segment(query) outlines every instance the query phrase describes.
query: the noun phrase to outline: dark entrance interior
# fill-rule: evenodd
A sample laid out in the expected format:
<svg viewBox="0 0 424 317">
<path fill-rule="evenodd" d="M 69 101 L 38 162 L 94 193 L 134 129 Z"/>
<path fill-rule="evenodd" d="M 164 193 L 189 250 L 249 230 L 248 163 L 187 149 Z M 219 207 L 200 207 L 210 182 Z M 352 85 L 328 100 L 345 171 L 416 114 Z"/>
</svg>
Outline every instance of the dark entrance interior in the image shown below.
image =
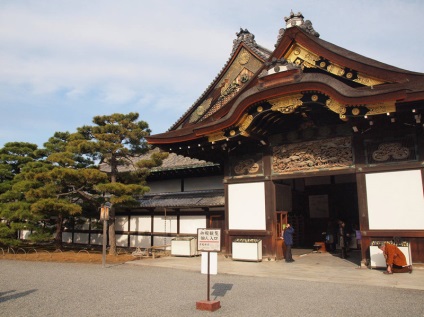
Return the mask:
<svg viewBox="0 0 424 317">
<path fill-rule="evenodd" d="M 296 230 L 294 238 L 294 247 L 312 249 L 315 242 L 319 241 L 324 242 L 326 234 L 337 230 L 337 221 L 340 220 L 344 221 L 348 232 L 354 233 L 359 227 L 359 219 L 357 189 L 355 174 L 340 174 L 342 175 L 322 176 L 281 180 L 275 182 L 276 188 L 277 211 L 288 211 L 288 221 Z"/>
</svg>

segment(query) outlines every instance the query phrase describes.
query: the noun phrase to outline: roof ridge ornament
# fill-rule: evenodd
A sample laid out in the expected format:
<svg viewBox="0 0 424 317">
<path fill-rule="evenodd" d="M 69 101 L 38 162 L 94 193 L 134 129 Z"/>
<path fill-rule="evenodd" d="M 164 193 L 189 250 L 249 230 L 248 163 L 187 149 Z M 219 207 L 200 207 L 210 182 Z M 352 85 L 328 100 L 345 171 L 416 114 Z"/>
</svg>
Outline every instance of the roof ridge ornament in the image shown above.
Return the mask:
<svg viewBox="0 0 424 317">
<path fill-rule="evenodd" d="M 240 32 L 236 33 L 237 39 L 236 38 L 233 42 L 233 52 L 236 50 L 240 43 L 244 42 L 244 43 L 252 45 L 255 47 L 258 45 L 254 39 L 256 37 L 246 29 L 244 29 L 240 28 Z"/>
<path fill-rule="evenodd" d="M 279 34 L 277 39 L 277 43 L 275 46 L 280 42 L 285 30 L 295 26 L 297 26 L 301 28 L 310 34 L 316 37 L 320 37 L 319 33 L 315 31 L 310 20 L 304 20 L 304 17 L 301 12 L 294 13 L 291 9 L 291 11 L 289 17 L 284 17 L 284 19 L 286 23 L 286 29 L 283 28 L 279 29 Z"/>
</svg>

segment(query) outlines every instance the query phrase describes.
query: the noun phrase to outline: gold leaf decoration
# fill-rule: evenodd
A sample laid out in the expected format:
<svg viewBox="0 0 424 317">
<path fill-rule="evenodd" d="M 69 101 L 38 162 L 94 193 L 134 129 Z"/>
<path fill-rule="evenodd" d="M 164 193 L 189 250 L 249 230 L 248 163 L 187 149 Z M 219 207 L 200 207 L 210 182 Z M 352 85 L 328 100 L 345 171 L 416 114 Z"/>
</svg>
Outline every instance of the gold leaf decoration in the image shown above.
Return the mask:
<svg viewBox="0 0 424 317">
<path fill-rule="evenodd" d="M 294 112 L 296 108 L 302 105 L 303 104 L 301 100 L 303 96 L 302 94 L 297 94 L 289 96 L 288 96 L 268 101 L 272 105 L 271 110 L 274 111 L 278 111 L 284 114 L 290 114 Z"/>
</svg>

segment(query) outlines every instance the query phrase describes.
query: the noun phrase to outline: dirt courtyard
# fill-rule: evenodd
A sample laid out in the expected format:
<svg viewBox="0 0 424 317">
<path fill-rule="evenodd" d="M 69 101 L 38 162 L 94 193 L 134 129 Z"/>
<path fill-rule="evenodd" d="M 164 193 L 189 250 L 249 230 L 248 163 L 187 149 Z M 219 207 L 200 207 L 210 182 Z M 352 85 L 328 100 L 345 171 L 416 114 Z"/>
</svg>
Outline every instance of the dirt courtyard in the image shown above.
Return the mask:
<svg viewBox="0 0 424 317">
<path fill-rule="evenodd" d="M 21 249 L 10 251 L 0 249 L 0 259 L 9 260 L 31 261 L 50 262 L 86 263 L 90 263 L 97 264 L 102 263 L 102 253 L 93 251 L 82 250 L 76 251 L 60 251 L 34 250 L 36 249 L 28 250 Z M 132 256 L 131 253 L 119 253 L 117 256 L 106 254 L 106 263 L 115 264 L 123 263 L 139 259 L 139 257 Z"/>
</svg>

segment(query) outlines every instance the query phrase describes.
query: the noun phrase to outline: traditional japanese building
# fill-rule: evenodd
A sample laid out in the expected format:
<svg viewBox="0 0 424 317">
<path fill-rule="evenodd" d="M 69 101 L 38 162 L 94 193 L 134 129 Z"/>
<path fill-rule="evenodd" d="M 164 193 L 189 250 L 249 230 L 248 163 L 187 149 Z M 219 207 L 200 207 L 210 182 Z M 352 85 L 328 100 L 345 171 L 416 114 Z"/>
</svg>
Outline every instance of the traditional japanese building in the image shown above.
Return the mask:
<svg viewBox="0 0 424 317">
<path fill-rule="evenodd" d="M 279 238 L 282 223 L 288 219 L 296 229 L 295 244 L 311 247 L 317 241 L 323 241 L 323 232 L 328 232 L 330 224 L 340 218 L 361 232 L 360 245 L 364 262 L 369 256 L 369 245 L 399 237 L 410 245 L 413 262 L 424 262 L 424 140 L 422 116 L 424 109 L 424 74 L 400 69 L 357 54 L 323 40 L 301 13 L 292 13 L 285 19 L 286 25 L 280 30 L 274 49 L 269 50 L 256 43 L 254 35 L 247 30 L 241 29 L 236 38 L 229 60 L 202 95 L 167 132 L 148 137 L 149 143 L 171 153 L 215 163 L 223 167 L 222 177 L 225 199 L 224 252 L 232 254 L 232 240 L 239 238 L 253 238 L 262 240 L 262 256 L 271 258 L 278 257 L 280 252 Z"/>
</svg>

